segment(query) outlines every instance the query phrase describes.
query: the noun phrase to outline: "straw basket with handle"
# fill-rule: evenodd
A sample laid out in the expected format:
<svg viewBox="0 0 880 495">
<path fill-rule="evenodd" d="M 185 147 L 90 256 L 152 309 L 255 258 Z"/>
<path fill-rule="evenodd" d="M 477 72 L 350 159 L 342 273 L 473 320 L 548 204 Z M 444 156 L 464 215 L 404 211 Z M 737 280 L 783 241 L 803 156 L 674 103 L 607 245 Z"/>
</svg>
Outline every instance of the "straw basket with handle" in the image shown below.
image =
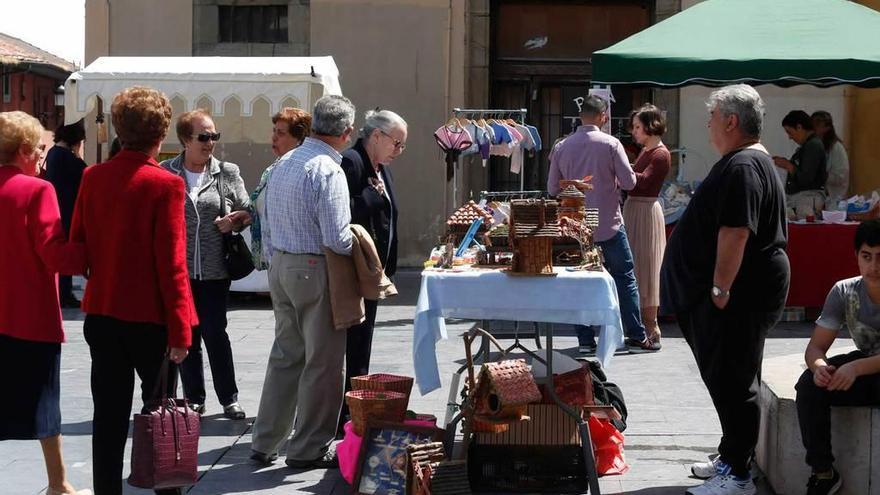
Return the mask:
<svg viewBox="0 0 880 495">
<path fill-rule="evenodd" d="M 406 396 L 407 404 L 410 396 L 413 384 L 413 379 L 412 377 L 381 373 L 363 375 L 350 378 L 351 382 L 352 390 L 361 390 L 390 391 L 402 393 Z"/>
<path fill-rule="evenodd" d="M 380 421 L 403 422 L 408 402 L 408 397 L 401 392 L 369 390 L 354 390 L 346 393 L 346 401 L 350 410 L 354 432 L 359 436 L 363 437 L 367 430 L 367 423 L 373 421 Z"/>
</svg>

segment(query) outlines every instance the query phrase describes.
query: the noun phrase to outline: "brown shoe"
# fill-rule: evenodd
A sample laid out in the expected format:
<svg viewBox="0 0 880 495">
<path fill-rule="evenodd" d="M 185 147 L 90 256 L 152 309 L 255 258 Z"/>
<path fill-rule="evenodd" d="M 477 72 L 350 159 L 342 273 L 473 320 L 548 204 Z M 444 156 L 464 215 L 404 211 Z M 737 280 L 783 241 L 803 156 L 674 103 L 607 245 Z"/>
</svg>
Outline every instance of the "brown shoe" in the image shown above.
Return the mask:
<svg viewBox="0 0 880 495">
<path fill-rule="evenodd" d="M 662 347 L 659 342 L 655 342 L 646 337 L 642 342 L 632 338 L 628 338 L 624 341 L 626 346 L 631 354 L 650 353 L 659 351 Z"/>
</svg>

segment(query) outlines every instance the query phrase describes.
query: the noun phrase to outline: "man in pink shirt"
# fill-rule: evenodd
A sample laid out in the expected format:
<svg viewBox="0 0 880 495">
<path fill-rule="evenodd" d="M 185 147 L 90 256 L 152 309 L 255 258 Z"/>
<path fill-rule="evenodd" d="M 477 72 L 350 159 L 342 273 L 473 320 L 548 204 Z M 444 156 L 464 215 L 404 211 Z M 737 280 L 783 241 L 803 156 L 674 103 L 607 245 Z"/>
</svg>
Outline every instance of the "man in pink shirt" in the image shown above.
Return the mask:
<svg viewBox="0 0 880 495">
<path fill-rule="evenodd" d="M 635 278 L 633 259 L 623 222 L 620 206 L 620 190 L 630 190 L 636 185 L 636 177 L 629 163 L 622 144 L 614 137 L 604 133 L 600 130 L 608 118 L 606 101 L 597 96 L 587 96 L 581 108 L 580 118 L 582 123 L 576 131 L 556 144 L 550 154 L 550 166 L 547 189 L 552 196 L 560 192 L 560 179 L 581 179 L 586 176 L 592 176 L 593 189 L 585 194 L 585 204 L 587 208 L 598 208 L 599 224 L 594 234 L 594 240 L 604 253 L 604 266 L 614 279 L 618 294 L 622 322 L 627 336 L 625 343 L 632 353 L 654 352 L 660 349 L 660 343 L 647 339 L 644 325 L 641 319 L 637 282 Z M 596 352 L 595 327 L 577 326 L 577 331 L 580 351 L 586 353 Z"/>
</svg>

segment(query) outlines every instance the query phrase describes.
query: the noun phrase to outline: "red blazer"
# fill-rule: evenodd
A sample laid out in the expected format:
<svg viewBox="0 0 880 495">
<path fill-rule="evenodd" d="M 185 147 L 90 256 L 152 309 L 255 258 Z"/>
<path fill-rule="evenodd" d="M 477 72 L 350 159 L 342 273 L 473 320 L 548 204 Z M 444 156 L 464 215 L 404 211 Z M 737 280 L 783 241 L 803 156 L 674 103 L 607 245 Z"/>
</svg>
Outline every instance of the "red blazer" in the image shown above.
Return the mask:
<svg viewBox="0 0 880 495">
<path fill-rule="evenodd" d="M 4 238 L 0 245 L 0 334 L 24 340 L 46 342 L 64 342 L 64 336 L 57 291 L 56 272 L 67 274 L 83 273 L 85 262 L 83 246 L 68 244 L 62 227 L 57 199 L 52 185 L 44 180 L 28 176 L 15 166 L 0 166 L 0 230 Z"/>
<path fill-rule="evenodd" d="M 189 347 L 191 343 L 191 327 L 198 324 L 188 279 L 186 260 L 186 235 L 184 213 L 184 185 L 182 179 L 162 169 L 154 159 L 141 152 L 122 150 L 109 161 L 86 169 L 76 203 L 71 228 L 71 240 L 85 244 L 89 278 L 83 301 L 83 312 L 113 317 L 120 320 L 161 324 L 167 327 L 169 347 Z"/>
</svg>

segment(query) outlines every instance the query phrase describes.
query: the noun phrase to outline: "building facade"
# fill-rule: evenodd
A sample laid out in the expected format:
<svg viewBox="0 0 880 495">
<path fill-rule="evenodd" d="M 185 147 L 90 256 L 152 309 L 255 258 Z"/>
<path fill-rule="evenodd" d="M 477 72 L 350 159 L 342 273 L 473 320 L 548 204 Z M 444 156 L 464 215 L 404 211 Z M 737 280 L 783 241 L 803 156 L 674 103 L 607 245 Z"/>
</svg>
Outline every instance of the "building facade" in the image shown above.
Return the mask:
<svg viewBox="0 0 880 495">
<path fill-rule="evenodd" d="M 64 95 L 59 88 L 75 68 L 74 64 L 42 50 L 19 39 L 0 33 L 0 108 L 1 112 L 20 110 L 37 117 L 45 128 L 52 131 L 64 121 L 63 106 L 55 104 L 64 102 L 57 97 Z"/>
<path fill-rule="evenodd" d="M 491 109 L 527 109 L 526 121 L 539 128 L 545 149 L 525 159 L 522 182 L 526 189 L 545 189 L 550 145 L 573 128 L 577 113 L 576 99 L 584 95 L 590 86 L 592 52 L 613 44 L 700 1 L 696 0 L 169 0 L 145 3 L 138 0 L 86 0 L 86 64 L 102 55 L 201 56 L 333 56 L 339 68 L 343 91 L 359 109 L 358 126 L 366 109 L 385 108 L 399 112 L 410 124 L 407 150 L 393 165 L 396 195 L 400 206 L 400 264 L 418 267 L 443 233 L 446 215 L 470 198 L 478 199 L 480 191 L 519 189 L 520 176 L 511 173 L 509 159 L 493 158 L 484 166 L 478 158 L 460 159 L 456 181 L 447 181 L 446 164 L 432 134 L 449 119 L 454 108 Z M 880 100 L 875 90 L 799 87 L 786 89 L 764 86 L 759 89 L 769 103 L 766 141 L 773 154 L 788 155 L 794 150 L 780 126 L 782 116 L 792 108 L 831 110 L 852 158 L 854 192 L 880 187 L 880 167 L 859 167 L 859 163 L 879 163 L 880 158 L 861 129 L 875 128 Z M 708 88 L 691 87 L 678 90 L 614 88 L 612 131 L 626 141 L 625 118 L 630 110 L 649 100 L 667 111 L 670 127 L 664 139 L 670 148 L 686 148 L 685 179 L 700 180 L 717 157 L 707 142 L 705 98 Z M 238 118 L 235 108 L 224 108 L 216 123 L 225 134 L 218 153 L 241 166 L 247 186 L 251 189 L 272 157 L 269 151 L 270 124 L 268 111 Z M 166 144 L 166 152 L 180 149 L 172 136 Z M 872 7 L 880 8 L 880 0 L 861 0 Z M 681 160 L 682 152 L 673 154 L 674 166 Z"/>
</svg>

